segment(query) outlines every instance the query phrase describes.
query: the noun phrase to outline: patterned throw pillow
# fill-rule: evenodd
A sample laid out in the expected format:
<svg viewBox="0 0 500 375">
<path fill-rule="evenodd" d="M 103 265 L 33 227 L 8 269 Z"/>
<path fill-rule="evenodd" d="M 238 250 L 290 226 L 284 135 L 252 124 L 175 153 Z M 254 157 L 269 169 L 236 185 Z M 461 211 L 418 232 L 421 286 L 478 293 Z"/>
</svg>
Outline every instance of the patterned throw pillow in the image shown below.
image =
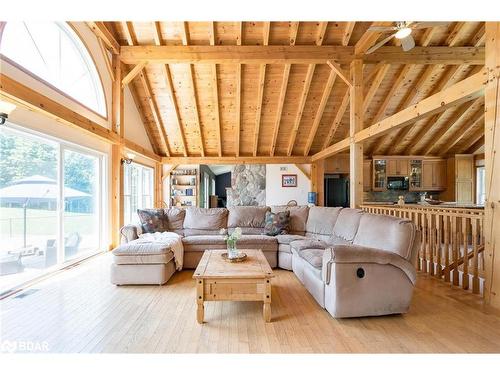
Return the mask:
<svg viewBox="0 0 500 375">
<path fill-rule="evenodd" d="M 137 211 L 142 227 L 144 233 L 148 233 L 163 232 L 168 231 L 167 222 L 164 211 L 163 209 L 138 209 Z"/>
<path fill-rule="evenodd" d="M 266 212 L 265 221 L 264 234 L 270 236 L 274 236 L 279 235 L 288 234 L 290 222 L 290 211 L 284 211 L 276 213 L 270 212 Z"/>
</svg>

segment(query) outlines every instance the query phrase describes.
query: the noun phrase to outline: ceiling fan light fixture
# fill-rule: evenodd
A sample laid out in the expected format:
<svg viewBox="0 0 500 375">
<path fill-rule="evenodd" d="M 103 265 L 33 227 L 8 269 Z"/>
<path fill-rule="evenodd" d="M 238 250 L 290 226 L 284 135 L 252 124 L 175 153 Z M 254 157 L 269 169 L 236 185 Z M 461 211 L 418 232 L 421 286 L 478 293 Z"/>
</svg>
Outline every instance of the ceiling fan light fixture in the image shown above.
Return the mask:
<svg viewBox="0 0 500 375">
<path fill-rule="evenodd" d="M 412 30 L 411 28 L 407 27 L 401 29 L 396 32 L 395 37 L 398 39 L 403 39 L 407 37 L 411 34 Z"/>
</svg>

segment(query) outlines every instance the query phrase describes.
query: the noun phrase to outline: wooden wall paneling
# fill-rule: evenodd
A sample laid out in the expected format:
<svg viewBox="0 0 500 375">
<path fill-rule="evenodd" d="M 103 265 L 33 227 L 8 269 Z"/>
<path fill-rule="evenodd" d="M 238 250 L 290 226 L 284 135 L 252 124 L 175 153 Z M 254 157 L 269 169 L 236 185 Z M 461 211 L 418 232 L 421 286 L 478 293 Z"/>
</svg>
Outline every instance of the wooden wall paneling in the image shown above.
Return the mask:
<svg viewBox="0 0 500 375">
<path fill-rule="evenodd" d="M 500 30 L 500 22 L 486 22 L 486 55 L 487 83 L 485 91 L 485 145 L 486 193 L 484 234 L 485 238 L 485 259 L 486 281 L 484 287 L 485 300 L 495 307 L 500 307 L 500 257 L 497 253 L 500 242 L 500 211 L 499 207 L 500 197 L 500 155 L 497 151 L 500 144 Z"/>
</svg>

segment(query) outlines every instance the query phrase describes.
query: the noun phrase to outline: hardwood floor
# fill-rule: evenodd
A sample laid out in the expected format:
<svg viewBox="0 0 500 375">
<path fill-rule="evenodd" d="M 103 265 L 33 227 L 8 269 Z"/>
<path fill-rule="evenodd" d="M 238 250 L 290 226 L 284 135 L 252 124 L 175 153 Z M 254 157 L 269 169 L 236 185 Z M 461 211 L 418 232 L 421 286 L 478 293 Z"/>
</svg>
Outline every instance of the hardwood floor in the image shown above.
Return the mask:
<svg viewBox="0 0 500 375">
<path fill-rule="evenodd" d="M 0 349 L 23 351 L 23 346 L 3 345 L 15 343 L 33 343 L 50 352 L 209 353 L 334 353 L 356 352 L 385 353 L 500 352 L 500 312 L 484 305 L 479 297 L 434 280 L 423 274 L 419 276 L 410 312 L 406 315 L 356 319 L 334 319 L 314 301 L 292 272 L 276 269 L 277 276 L 273 281 L 272 323 L 263 323 L 261 302 L 205 302 L 205 324 L 199 325 L 196 320 L 195 286 L 191 270 L 178 273 L 164 286 L 135 286 L 115 287 L 109 283 L 110 254 L 105 254 L 33 286 L 33 292 L 21 298 L 10 297 L 0 301 Z"/>
</svg>

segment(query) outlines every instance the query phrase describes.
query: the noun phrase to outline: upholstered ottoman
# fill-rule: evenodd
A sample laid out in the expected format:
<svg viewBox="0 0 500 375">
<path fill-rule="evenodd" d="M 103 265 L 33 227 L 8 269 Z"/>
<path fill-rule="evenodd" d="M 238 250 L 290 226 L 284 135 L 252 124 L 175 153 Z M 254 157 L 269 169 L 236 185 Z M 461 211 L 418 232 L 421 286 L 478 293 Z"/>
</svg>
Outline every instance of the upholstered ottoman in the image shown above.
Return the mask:
<svg viewBox="0 0 500 375">
<path fill-rule="evenodd" d="M 175 272 L 174 254 L 168 245 L 156 243 L 136 243 L 132 241 L 118 247 L 113 250 L 113 263 L 111 266 L 111 284 L 120 285 L 165 284 Z"/>
</svg>

